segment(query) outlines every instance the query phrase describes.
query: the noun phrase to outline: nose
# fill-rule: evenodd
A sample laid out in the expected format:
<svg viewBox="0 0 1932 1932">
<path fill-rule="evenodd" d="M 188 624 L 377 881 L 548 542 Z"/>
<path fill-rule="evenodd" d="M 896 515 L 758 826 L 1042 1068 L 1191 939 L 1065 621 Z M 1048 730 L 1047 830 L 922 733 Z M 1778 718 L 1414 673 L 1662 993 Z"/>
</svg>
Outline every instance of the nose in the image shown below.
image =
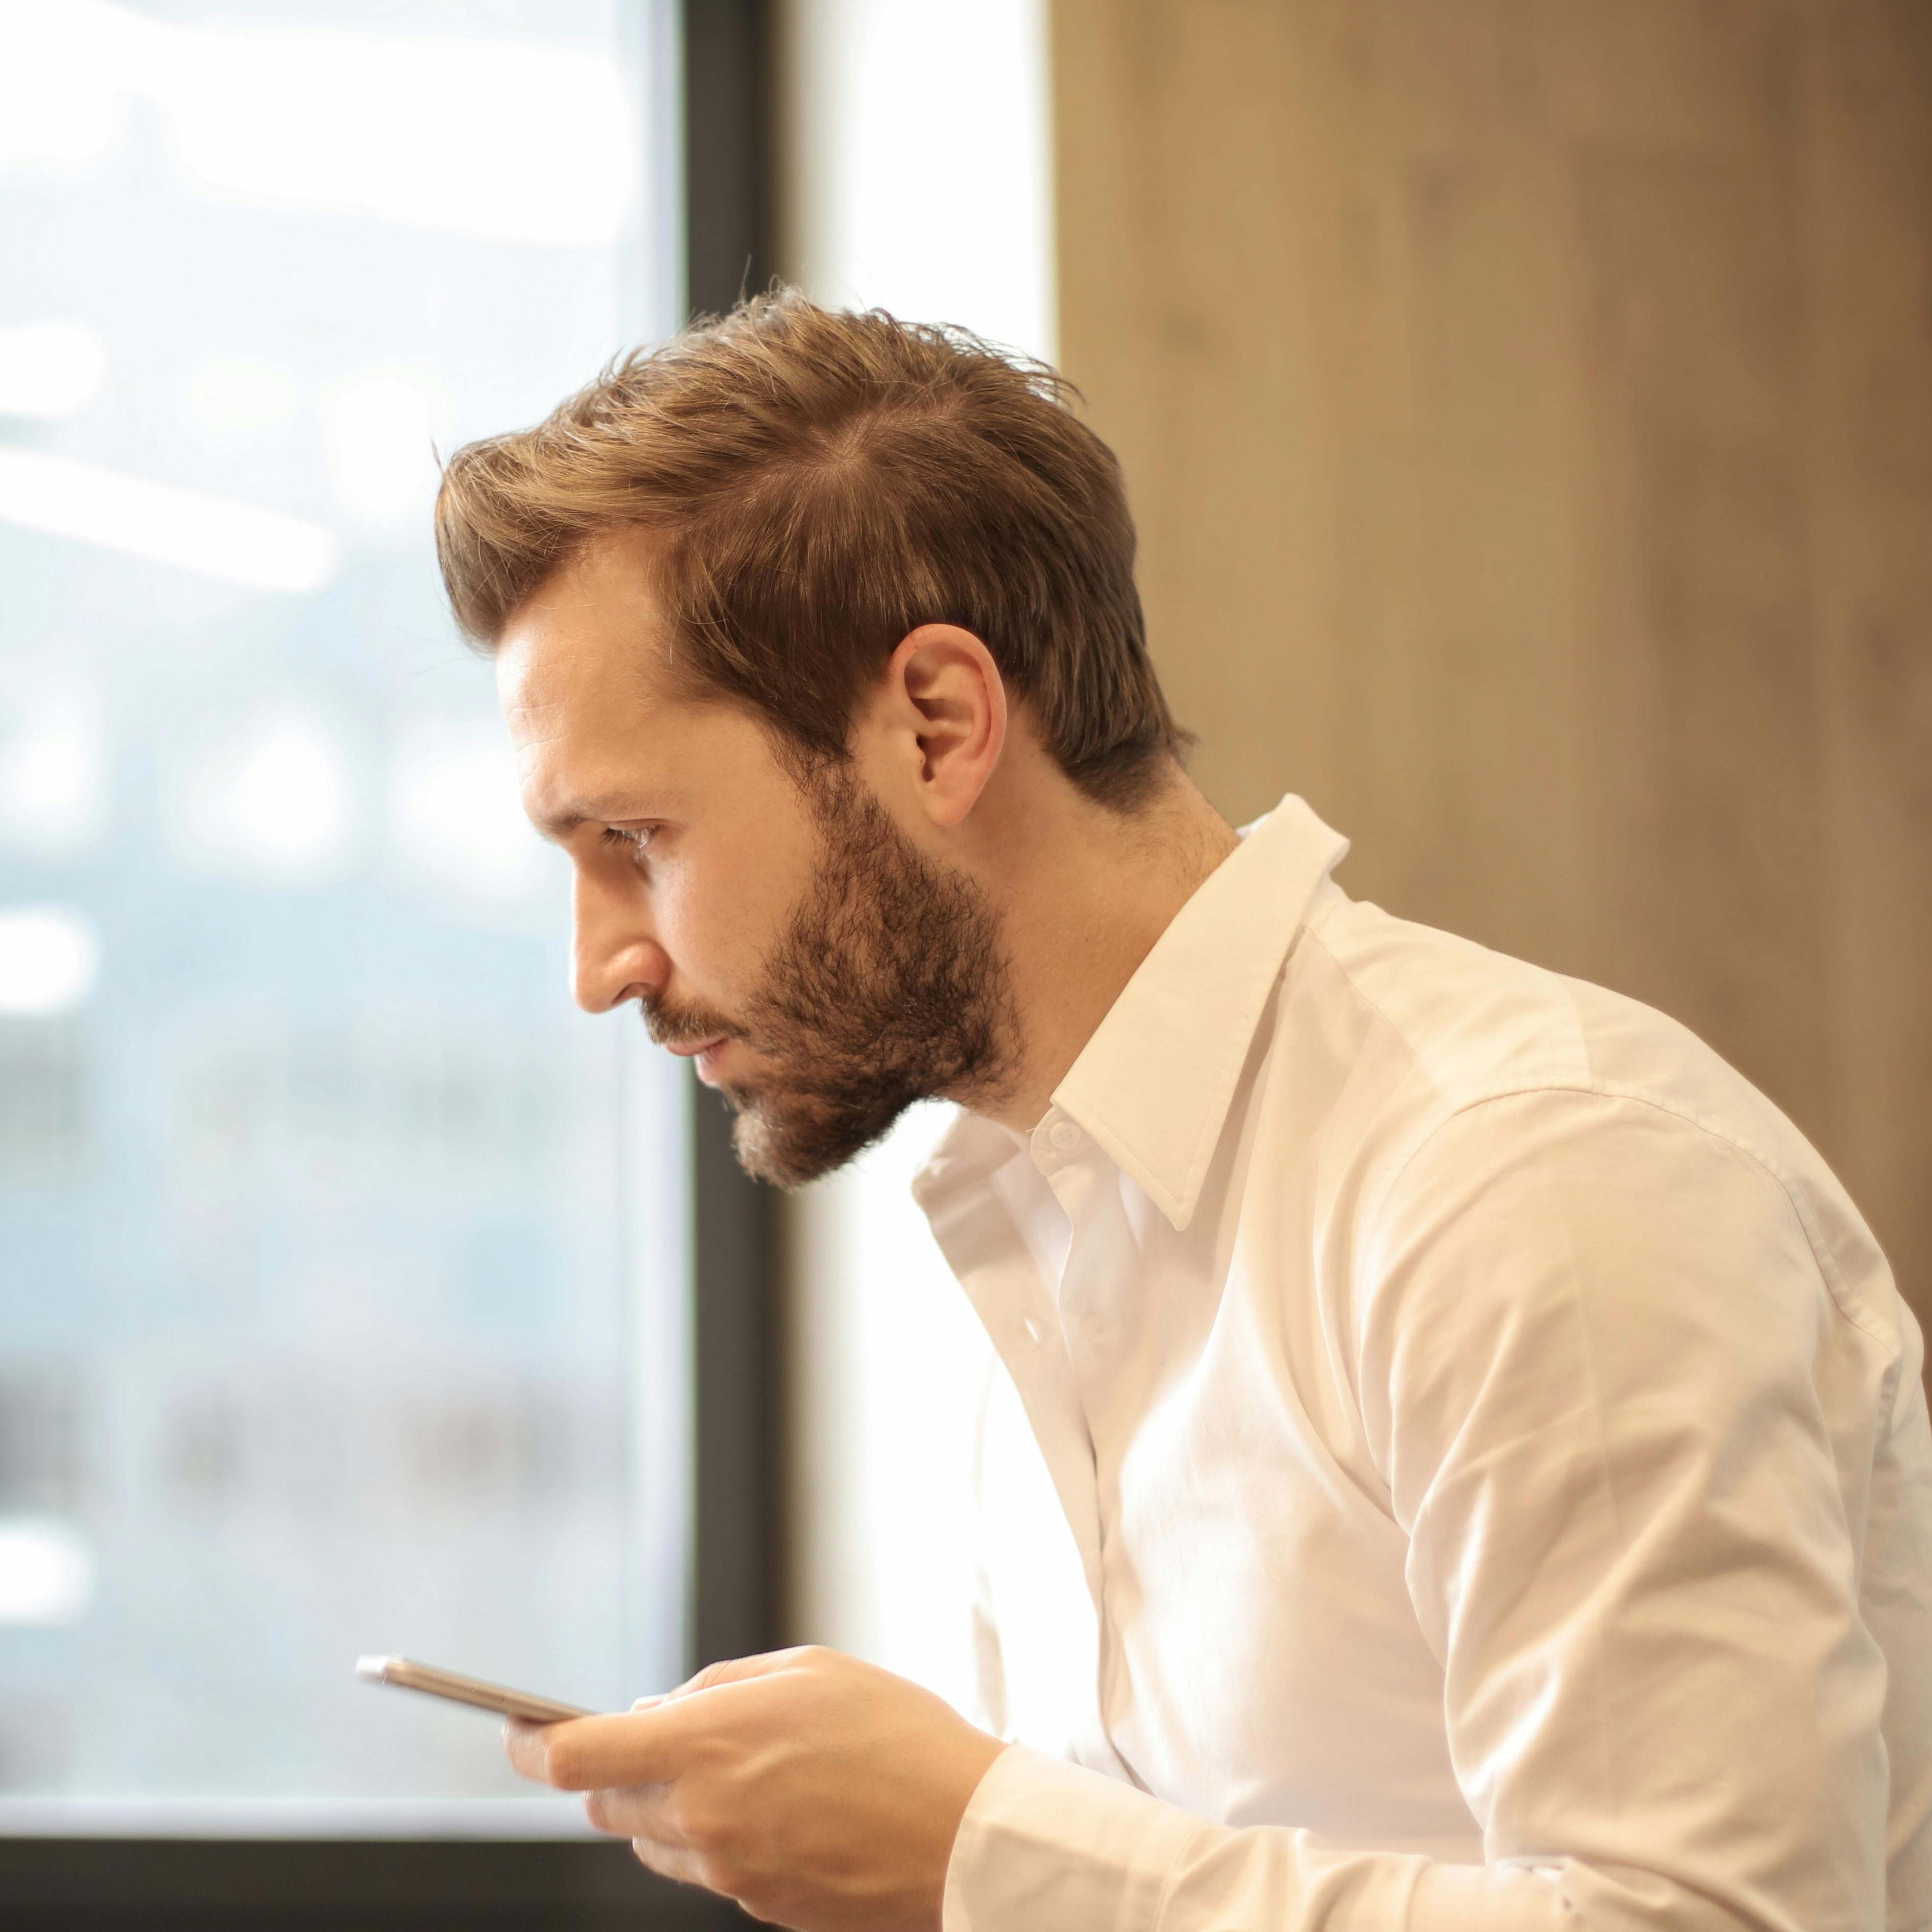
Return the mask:
<svg viewBox="0 0 1932 1932">
<path fill-rule="evenodd" d="M 633 897 L 613 892 L 580 869 L 574 880 L 573 892 L 573 991 L 577 1004 L 588 1013 L 604 1013 L 634 998 L 649 1003 L 660 994 L 670 977 L 670 962 Z"/>
</svg>

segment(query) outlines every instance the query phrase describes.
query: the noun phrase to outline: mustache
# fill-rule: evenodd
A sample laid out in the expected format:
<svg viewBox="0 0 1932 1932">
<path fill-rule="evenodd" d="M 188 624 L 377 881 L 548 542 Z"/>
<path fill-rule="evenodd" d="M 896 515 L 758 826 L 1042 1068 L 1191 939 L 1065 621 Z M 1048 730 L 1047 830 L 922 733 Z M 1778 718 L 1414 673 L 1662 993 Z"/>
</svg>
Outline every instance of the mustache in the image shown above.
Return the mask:
<svg viewBox="0 0 1932 1932">
<path fill-rule="evenodd" d="M 658 1004 L 640 1006 L 640 1019 L 652 1044 L 661 1047 L 693 1046 L 718 1039 L 738 1037 L 737 1030 L 719 1016 L 697 1009 L 679 1009 Z"/>
</svg>

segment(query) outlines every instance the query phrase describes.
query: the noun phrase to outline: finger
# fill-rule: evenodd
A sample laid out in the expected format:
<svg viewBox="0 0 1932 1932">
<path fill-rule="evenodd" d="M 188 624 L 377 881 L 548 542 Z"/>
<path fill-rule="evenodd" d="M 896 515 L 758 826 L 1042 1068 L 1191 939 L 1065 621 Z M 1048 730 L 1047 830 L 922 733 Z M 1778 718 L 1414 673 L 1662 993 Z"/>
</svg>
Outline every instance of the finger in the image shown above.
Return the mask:
<svg viewBox="0 0 1932 1932">
<path fill-rule="evenodd" d="M 688 1725 L 670 1724 L 668 1706 L 625 1714 L 591 1716 L 540 1726 L 514 1722 L 506 1728 L 506 1745 L 513 1765 L 526 1776 L 563 1790 L 588 1791 L 603 1787 L 666 1783 L 680 1774 L 687 1754 Z"/>
<path fill-rule="evenodd" d="M 796 1666 L 806 1655 L 809 1647 L 797 1647 L 784 1650 L 716 1661 L 704 1667 L 668 1696 L 676 1697 L 722 1684 L 772 1675 Z"/>
<path fill-rule="evenodd" d="M 703 1886 L 708 1884 L 705 1867 L 700 1856 L 686 1844 L 666 1844 L 642 1836 L 632 1839 L 633 1850 L 638 1860 L 650 1870 L 682 1883 Z"/>
<path fill-rule="evenodd" d="M 544 1766 L 544 1734 L 553 1727 L 512 1718 L 504 1725 L 503 1738 L 506 1752 L 514 1769 L 523 1777 L 539 1782 L 548 1782 Z"/>
<path fill-rule="evenodd" d="M 644 1838 L 668 1849 L 684 1846 L 688 1842 L 674 1816 L 674 1786 L 660 1784 L 599 1788 L 586 1793 L 583 1802 L 586 1817 L 595 1829 L 610 1835 L 632 1838 Z"/>
</svg>

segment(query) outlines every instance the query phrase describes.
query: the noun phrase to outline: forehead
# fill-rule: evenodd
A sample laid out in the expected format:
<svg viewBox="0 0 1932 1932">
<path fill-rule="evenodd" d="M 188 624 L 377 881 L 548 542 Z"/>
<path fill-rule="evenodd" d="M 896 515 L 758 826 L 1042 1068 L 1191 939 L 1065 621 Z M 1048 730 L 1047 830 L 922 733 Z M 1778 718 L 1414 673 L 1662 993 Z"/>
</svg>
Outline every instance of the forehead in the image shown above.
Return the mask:
<svg viewBox="0 0 1932 1932">
<path fill-rule="evenodd" d="M 649 555 L 641 537 L 622 532 L 598 539 L 556 570 L 512 616 L 498 642 L 495 661 L 499 692 L 514 734 L 592 729 L 598 724 L 632 726 L 675 700 L 668 676 L 668 634 L 649 568 Z"/>
<path fill-rule="evenodd" d="M 586 820 L 635 818 L 688 805 L 702 710 L 678 697 L 668 675 L 667 630 L 652 588 L 647 562 L 633 544 L 601 542 L 560 569 L 512 616 L 495 653 L 498 687 L 527 814 L 548 836 L 564 838 Z"/>
<path fill-rule="evenodd" d="M 742 706 L 685 692 L 673 675 L 669 632 L 653 590 L 648 555 L 635 538 L 602 542 L 554 574 L 506 623 L 496 653 L 500 696 L 515 755 L 526 812 L 548 836 L 566 838 L 586 821 L 715 812 L 721 795 L 770 811 L 779 770 L 763 729 Z"/>
</svg>

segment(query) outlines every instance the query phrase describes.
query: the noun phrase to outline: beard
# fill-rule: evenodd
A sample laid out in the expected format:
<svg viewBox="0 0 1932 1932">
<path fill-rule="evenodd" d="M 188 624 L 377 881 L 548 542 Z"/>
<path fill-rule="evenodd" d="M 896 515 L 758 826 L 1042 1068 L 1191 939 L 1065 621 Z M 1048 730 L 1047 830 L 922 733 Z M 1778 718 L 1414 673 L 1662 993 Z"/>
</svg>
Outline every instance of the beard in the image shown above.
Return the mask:
<svg viewBox="0 0 1932 1932">
<path fill-rule="evenodd" d="M 793 1189 L 838 1168 L 884 1136 L 910 1105 L 937 1095 L 968 1101 L 995 1094 L 1012 1064 L 1018 1029 L 994 910 L 974 880 L 922 855 L 868 792 L 841 770 L 812 776 L 802 788 L 821 836 L 822 856 L 802 901 L 766 964 L 761 982 L 735 1027 L 709 1014 L 653 1008 L 645 1016 L 653 1039 L 700 1040 L 718 1034 L 742 1037 L 768 1064 L 757 1087 L 725 1084 L 721 1090 L 736 1114 L 732 1138 L 739 1163 L 754 1178 Z"/>
</svg>

